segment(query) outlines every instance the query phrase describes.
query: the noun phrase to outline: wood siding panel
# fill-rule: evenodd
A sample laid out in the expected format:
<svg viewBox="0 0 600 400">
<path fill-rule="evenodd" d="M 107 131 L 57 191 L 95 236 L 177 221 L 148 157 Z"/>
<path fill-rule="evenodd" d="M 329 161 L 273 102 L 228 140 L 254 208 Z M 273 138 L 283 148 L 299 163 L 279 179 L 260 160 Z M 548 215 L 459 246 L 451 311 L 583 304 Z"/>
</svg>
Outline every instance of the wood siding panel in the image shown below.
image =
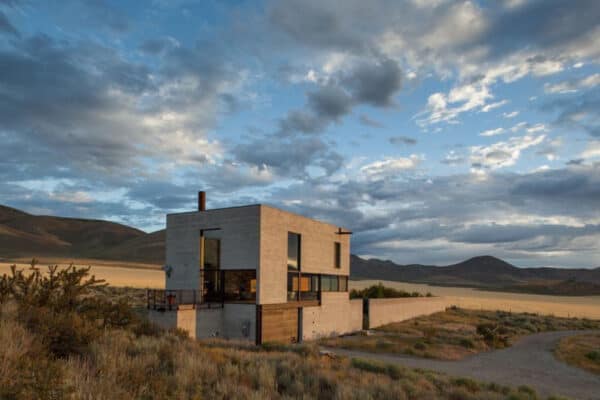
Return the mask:
<svg viewBox="0 0 600 400">
<path fill-rule="evenodd" d="M 294 343 L 298 341 L 298 308 L 286 308 L 284 309 L 263 309 L 262 312 L 261 331 L 262 335 L 262 343 L 268 342 L 289 343 Z"/>
</svg>

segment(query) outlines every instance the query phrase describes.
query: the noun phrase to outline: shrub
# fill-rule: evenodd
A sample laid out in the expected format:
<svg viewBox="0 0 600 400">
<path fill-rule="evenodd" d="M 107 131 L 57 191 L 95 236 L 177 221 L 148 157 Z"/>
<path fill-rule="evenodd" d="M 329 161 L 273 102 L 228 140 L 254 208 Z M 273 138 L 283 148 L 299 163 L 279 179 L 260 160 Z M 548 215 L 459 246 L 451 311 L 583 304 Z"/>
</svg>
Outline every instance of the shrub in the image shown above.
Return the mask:
<svg viewBox="0 0 600 400">
<path fill-rule="evenodd" d="M 22 270 L 17 270 L 16 266 L 11 266 L 11 273 L 0 276 L 0 304 L 12 302 L 17 306 L 17 320 L 38 338 L 52 356 L 63 358 L 75 354 L 81 354 L 86 351 L 89 344 L 107 328 L 119 328 L 128 327 L 141 322 L 124 301 L 113 302 L 106 298 L 92 295 L 93 289 L 105 285 L 103 281 L 89 275 L 90 268 L 78 268 L 72 265 L 61 270 L 56 266 L 50 266 L 44 275 L 36 266 L 37 262 L 34 258 L 27 274 Z"/>
<path fill-rule="evenodd" d="M 424 342 L 418 341 L 420 342 L 416 342 L 413 347 L 418 350 L 424 350 L 428 347 L 427 346 Z"/>
<path fill-rule="evenodd" d="M 475 347 L 474 342 L 470 339 L 466 338 L 462 338 L 459 342 L 461 346 L 471 349 Z"/>
<path fill-rule="evenodd" d="M 586 357 L 587 358 L 593 361 L 600 363 L 600 351 L 595 350 L 590 352 L 589 352 L 585 355 Z"/>
<path fill-rule="evenodd" d="M 408 292 L 401 290 L 396 289 L 383 286 L 383 284 L 381 283 L 360 290 L 352 289 L 350 293 L 350 299 L 364 298 L 396 298 L 419 297 L 423 297 L 423 295 L 417 292 Z"/>
</svg>

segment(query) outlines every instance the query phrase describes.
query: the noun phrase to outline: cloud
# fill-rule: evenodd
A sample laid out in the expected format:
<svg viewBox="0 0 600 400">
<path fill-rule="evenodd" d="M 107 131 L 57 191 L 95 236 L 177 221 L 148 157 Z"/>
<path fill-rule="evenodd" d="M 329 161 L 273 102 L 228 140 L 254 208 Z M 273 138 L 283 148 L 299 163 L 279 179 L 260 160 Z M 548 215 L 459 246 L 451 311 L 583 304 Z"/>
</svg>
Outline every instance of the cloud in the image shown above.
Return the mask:
<svg viewBox="0 0 600 400">
<path fill-rule="evenodd" d="M 342 116 L 346 115 L 350 111 L 353 101 L 350 95 L 340 88 L 335 86 L 330 86 L 320 87 L 317 91 L 310 92 L 307 94 L 309 106 L 315 113 L 317 115 L 332 120 L 337 120 Z"/>
<path fill-rule="evenodd" d="M 532 136 L 531 134 L 526 136 L 510 138 L 508 141 L 498 142 L 488 146 L 470 146 L 470 160 L 473 172 L 482 172 L 486 170 L 492 170 L 514 165 L 519 158 L 522 151 L 534 146 L 541 144 L 545 140 L 545 135 Z"/>
<path fill-rule="evenodd" d="M 7 33 L 17 37 L 21 36 L 20 35 L 18 31 L 10 22 L 6 16 L 1 10 L 0 12 L 0 33 Z"/>
<path fill-rule="evenodd" d="M 361 114 L 359 117 L 359 122 L 363 125 L 375 128 L 383 128 L 383 124 L 367 116 L 368 115 Z"/>
<path fill-rule="evenodd" d="M 551 84 L 547 83 L 544 86 L 544 90 L 546 93 L 557 94 L 574 93 L 582 89 L 590 89 L 596 86 L 600 85 L 600 74 L 596 73 L 591 75 L 587 77 L 576 80 L 569 80 L 560 82 L 555 84 Z"/>
<path fill-rule="evenodd" d="M 249 142 L 240 144 L 234 147 L 233 153 L 237 161 L 259 168 L 267 168 L 272 169 L 274 173 L 282 177 L 304 178 L 309 174 L 307 168 L 312 165 L 322 168 L 328 174 L 332 174 L 341 168 L 343 158 L 318 137 L 298 137 L 280 138 L 266 137 L 253 140 Z"/>
<path fill-rule="evenodd" d="M 413 138 L 405 136 L 394 136 L 389 138 L 388 139 L 389 143 L 396 145 L 415 145 L 417 142 L 417 140 Z"/>
<path fill-rule="evenodd" d="M 504 133 L 505 132 L 504 128 L 500 128 L 502 127 L 494 129 L 486 130 L 480 133 L 479 136 L 488 137 L 499 135 Z"/>
<path fill-rule="evenodd" d="M 506 112 L 502 114 L 504 118 L 509 118 L 507 119 L 513 118 L 519 115 L 520 112 L 518 111 L 514 111 L 510 112 Z"/>
<path fill-rule="evenodd" d="M 413 154 L 408 157 L 392 158 L 385 159 L 380 161 L 376 161 L 363 166 L 360 168 L 360 172 L 369 179 L 381 179 L 398 174 L 400 172 L 416 168 L 423 159 L 423 157 Z"/>
<path fill-rule="evenodd" d="M 488 112 L 494 109 L 502 106 L 508 103 L 508 101 L 507 100 L 503 100 L 498 102 L 488 104 L 483 107 L 482 107 L 481 111 L 484 112 Z"/>
<path fill-rule="evenodd" d="M 279 121 L 279 133 L 283 135 L 291 135 L 296 132 L 307 133 L 322 133 L 332 122 L 336 122 L 352 111 L 353 107 L 365 104 L 377 107 L 390 107 L 393 103 L 393 96 L 401 87 L 401 72 L 396 62 L 388 59 L 380 59 L 355 64 L 348 70 L 341 71 L 329 77 L 325 83 L 319 85 L 307 93 L 307 109 L 293 110 L 289 111 L 285 117 Z"/>
<path fill-rule="evenodd" d="M 441 161 L 442 164 L 451 165 L 457 165 L 462 164 L 466 162 L 466 158 L 462 155 L 458 154 L 456 151 L 452 150 L 451 149 Z"/>
</svg>

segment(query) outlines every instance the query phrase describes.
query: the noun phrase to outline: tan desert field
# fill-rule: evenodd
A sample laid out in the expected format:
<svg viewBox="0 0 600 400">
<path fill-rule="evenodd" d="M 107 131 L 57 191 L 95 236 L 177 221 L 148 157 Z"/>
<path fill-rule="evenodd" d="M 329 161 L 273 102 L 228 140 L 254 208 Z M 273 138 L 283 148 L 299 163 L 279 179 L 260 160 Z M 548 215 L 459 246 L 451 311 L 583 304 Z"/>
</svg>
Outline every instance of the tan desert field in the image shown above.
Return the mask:
<svg viewBox="0 0 600 400">
<path fill-rule="evenodd" d="M 518 312 L 528 312 L 544 314 L 550 314 L 563 317 L 574 317 L 600 319 L 600 296 L 582 296 L 578 297 L 538 295 L 530 294 L 484 291 L 469 288 L 429 286 L 431 285 L 389 281 L 367 280 L 349 282 L 350 289 L 360 289 L 381 282 L 387 286 L 411 292 L 416 291 L 424 294 L 429 292 L 436 296 L 441 296 L 445 298 L 449 306 L 454 305 L 465 308 L 474 309 L 500 310 Z M 65 268 L 72 261 L 78 266 L 92 266 L 91 272 L 99 279 L 103 279 L 112 286 L 140 288 L 164 288 L 164 274 L 159 265 L 113 261 L 85 259 L 71 260 L 46 258 L 40 260 L 39 267 L 44 267 L 51 264 L 57 264 Z M 18 268 L 25 269 L 29 268 L 29 262 L 24 259 L 0 262 L 0 275 L 10 272 L 10 265 L 17 263 Z"/>
<path fill-rule="evenodd" d="M 463 308 L 493 310 L 499 310 L 517 312 L 526 312 L 556 315 L 554 316 L 600 319 L 600 296 L 554 296 L 516 293 L 485 291 L 470 288 L 452 287 L 442 287 L 410 283 L 387 281 L 363 280 L 349 282 L 350 288 L 360 289 L 381 282 L 383 285 L 411 292 L 419 292 L 424 294 L 429 292 L 435 296 L 442 296 L 447 300 L 448 306 L 455 305 Z"/>
<path fill-rule="evenodd" d="M 39 260 L 38 268 L 44 269 L 49 265 L 58 265 L 61 267 L 65 267 L 69 266 L 71 262 L 78 267 L 86 267 L 91 266 L 91 272 L 96 278 L 105 280 L 109 285 L 119 287 L 148 288 L 164 288 L 164 274 L 159 265 L 127 262 L 86 259 L 80 259 L 72 260 L 56 258 L 44 258 Z M 6 261 L 0 261 L 0 275 L 10 272 L 10 266 L 16 264 L 18 269 L 26 270 L 30 268 L 30 260 L 21 259 Z"/>
</svg>

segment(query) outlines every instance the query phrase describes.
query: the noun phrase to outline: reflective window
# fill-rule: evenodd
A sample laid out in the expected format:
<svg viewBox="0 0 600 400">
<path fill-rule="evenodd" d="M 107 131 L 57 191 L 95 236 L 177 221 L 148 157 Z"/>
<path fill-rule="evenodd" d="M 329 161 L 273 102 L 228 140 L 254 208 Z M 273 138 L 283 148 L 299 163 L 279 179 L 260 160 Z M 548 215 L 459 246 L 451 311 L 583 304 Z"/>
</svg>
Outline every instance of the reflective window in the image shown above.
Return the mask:
<svg viewBox="0 0 600 400">
<path fill-rule="evenodd" d="M 204 238 L 204 269 L 220 269 L 220 239 L 214 239 Z"/>
<path fill-rule="evenodd" d="M 256 301 L 256 270 L 223 270 L 224 282 L 224 301 Z"/>
<path fill-rule="evenodd" d="M 301 255 L 300 252 L 301 238 L 299 234 L 288 232 L 288 269 L 293 270 L 300 270 L 300 259 Z"/>
<path fill-rule="evenodd" d="M 334 245 L 334 267 L 339 269 L 340 267 L 341 269 L 341 243 L 339 242 L 335 242 Z"/>
</svg>

